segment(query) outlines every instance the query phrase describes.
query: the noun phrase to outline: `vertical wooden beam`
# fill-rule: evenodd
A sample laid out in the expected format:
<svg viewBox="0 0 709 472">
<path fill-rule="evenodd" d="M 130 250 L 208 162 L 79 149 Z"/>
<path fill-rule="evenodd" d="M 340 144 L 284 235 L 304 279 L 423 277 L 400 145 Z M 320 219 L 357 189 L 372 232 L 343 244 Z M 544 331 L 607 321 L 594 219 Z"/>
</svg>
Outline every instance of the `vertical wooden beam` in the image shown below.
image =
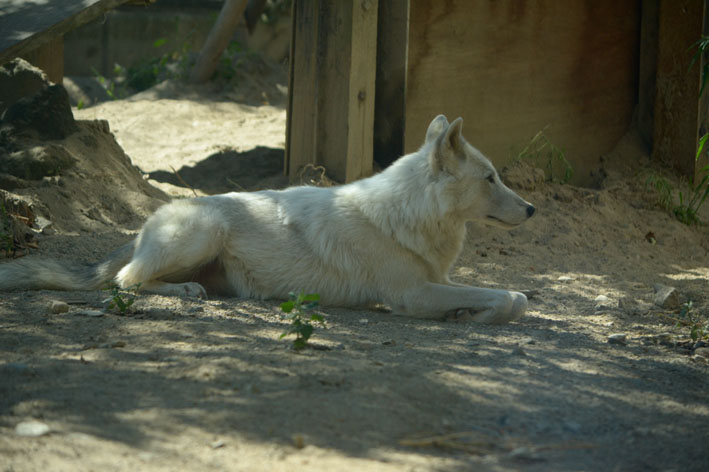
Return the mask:
<svg viewBox="0 0 709 472">
<path fill-rule="evenodd" d="M 660 0 L 659 11 L 658 49 L 653 141 L 653 156 L 671 165 L 687 176 L 695 177 L 699 170 L 708 163 L 705 155 L 699 161 L 695 160 L 698 138 L 707 132 L 707 98 L 699 96 L 702 66 L 707 61 L 706 56 L 696 63 L 690 68 L 691 59 L 697 50 L 693 45 L 707 32 L 706 12 L 708 0 Z"/>
<path fill-rule="evenodd" d="M 378 0 L 295 0 L 293 10 L 293 38 L 291 60 L 290 97 L 287 138 L 286 171 L 291 180 L 298 180 L 301 169 L 307 164 L 324 165 L 329 176 L 338 181 L 349 182 L 370 174 L 372 169 L 372 153 L 375 87 L 377 20 Z"/>
<path fill-rule="evenodd" d="M 319 0 L 295 0 L 292 9 L 292 36 L 289 69 L 289 103 L 287 115 L 285 172 L 291 181 L 297 181 L 302 168 L 308 164 L 316 164 L 318 92 L 319 77 L 318 72 L 318 60 Z"/>
<path fill-rule="evenodd" d="M 653 143 L 654 113 L 658 49 L 659 9 L 660 0 L 642 0 L 641 5 L 641 18 L 640 41 L 638 97 L 638 109 L 637 124 L 639 133 L 647 145 L 651 147 Z"/>
<path fill-rule="evenodd" d="M 59 35 L 38 47 L 22 55 L 21 57 L 42 70 L 46 73 L 50 81 L 60 84 L 62 83 L 64 71 L 64 54 L 63 35 Z"/>
<path fill-rule="evenodd" d="M 378 16 L 376 90 L 374 128 L 374 161 L 385 168 L 404 153 L 405 108 L 409 23 L 409 0 L 390 0 L 380 2 Z"/>
</svg>

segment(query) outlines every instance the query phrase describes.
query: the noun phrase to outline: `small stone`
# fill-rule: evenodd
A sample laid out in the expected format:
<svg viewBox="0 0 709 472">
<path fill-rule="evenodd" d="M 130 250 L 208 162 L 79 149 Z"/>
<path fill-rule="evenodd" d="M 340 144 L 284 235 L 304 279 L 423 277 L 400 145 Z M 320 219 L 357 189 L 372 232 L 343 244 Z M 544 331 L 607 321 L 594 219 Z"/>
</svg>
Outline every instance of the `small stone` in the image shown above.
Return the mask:
<svg viewBox="0 0 709 472">
<path fill-rule="evenodd" d="M 627 334 L 618 333 L 616 334 L 612 334 L 608 336 L 607 341 L 609 344 L 613 344 L 626 345 L 627 343 Z"/>
<path fill-rule="evenodd" d="M 525 357 L 528 354 L 519 346 L 517 346 L 512 349 L 511 354 L 513 355 Z"/>
<path fill-rule="evenodd" d="M 23 422 L 16 425 L 15 429 L 15 433 L 20 436 L 27 437 L 37 437 L 42 436 L 47 434 L 52 431 L 49 426 L 44 423 L 34 420 Z"/>
<path fill-rule="evenodd" d="M 54 314 L 67 313 L 69 309 L 69 305 L 66 302 L 62 301 L 55 301 L 57 300 L 51 302 L 50 308 L 52 313 Z"/>
<path fill-rule="evenodd" d="M 703 347 L 694 350 L 694 356 L 699 356 L 704 358 L 709 361 L 709 348 Z"/>
<path fill-rule="evenodd" d="M 217 439 L 209 444 L 209 446 L 213 449 L 218 449 L 223 447 L 226 445 L 225 441 L 221 439 Z"/>
<path fill-rule="evenodd" d="M 90 317 L 99 317 L 104 316 L 104 312 L 96 310 L 81 310 L 75 313 L 78 315 Z"/>
<path fill-rule="evenodd" d="M 292 435 L 292 439 L 294 447 L 298 449 L 303 449 L 305 446 L 305 439 L 303 435 L 298 433 Z"/>
<path fill-rule="evenodd" d="M 656 284 L 654 287 L 655 292 L 654 303 L 658 306 L 667 309 L 675 309 L 679 307 L 681 303 L 680 294 L 676 288 L 660 284 Z"/>
</svg>

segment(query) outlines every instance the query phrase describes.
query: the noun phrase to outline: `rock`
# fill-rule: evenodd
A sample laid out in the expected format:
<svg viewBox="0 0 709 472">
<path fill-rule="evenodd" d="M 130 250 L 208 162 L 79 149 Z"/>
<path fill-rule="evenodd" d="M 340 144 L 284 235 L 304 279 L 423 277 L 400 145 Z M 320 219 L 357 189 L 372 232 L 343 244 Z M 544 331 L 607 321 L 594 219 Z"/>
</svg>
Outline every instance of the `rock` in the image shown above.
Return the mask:
<svg viewBox="0 0 709 472">
<path fill-rule="evenodd" d="M 303 449 L 305 446 L 305 439 L 303 435 L 297 433 L 292 435 L 293 446 L 298 449 Z"/>
<path fill-rule="evenodd" d="M 23 422 L 16 425 L 15 429 L 15 433 L 20 436 L 27 437 L 37 437 L 45 435 L 51 432 L 51 428 L 44 423 L 34 420 Z"/>
<path fill-rule="evenodd" d="M 54 314 L 67 313 L 69 309 L 69 306 L 66 302 L 62 301 L 58 301 L 56 300 L 51 302 L 50 308 L 52 313 Z"/>
<path fill-rule="evenodd" d="M 99 317 L 104 316 L 104 312 L 96 310 L 81 310 L 75 313 L 78 315 L 90 317 Z"/>
<path fill-rule="evenodd" d="M 46 234 L 52 234 L 55 232 L 53 228 L 53 223 L 49 220 L 41 216 L 36 216 L 34 222 L 34 229 L 41 233 Z"/>
<path fill-rule="evenodd" d="M 617 333 L 616 334 L 612 334 L 608 336 L 607 341 L 609 344 L 613 344 L 626 345 L 627 343 L 627 334 Z"/>
<path fill-rule="evenodd" d="M 209 444 L 209 446 L 213 449 L 218 449 L 223 447 L 226 445 L 225 441 L 221 439 L 217 439 Z"/>
<path fill-rule="evenodd" d="M 33 96 L 44 87 L 51 83 L 44 72 L 23 59 L 16 58 L 0 67 L 0 117 L 4 111 L 18 100 L 25 97 Z"/>
<path fill-rule="evenodd" d="M 706 360 L 709 361 L 709 348 L 703 347 L 694 350 L 694 354 L 695 358 L 697 356 L 702 357 Z"/>
<path fill-rule="evenodd" d="M 675 309 L 679 307 L 681 303 L 681 298 L 679 293 L 676 288 L 659 284 L 655 284 L 654 288 L 655 292 L 654 303 L 658 306 L 667 309 Z"/>
<path fill-rule="evenodd" d="M 527 356 L 527 353 L 519 346 L 517 346 L 512 349 L 511 354 L 514 355 L 523 357 Z"/>
<path fill-rule="evenodd" d="M 18 100 L 6 109 L 0 121 L 0 125 L 4 128 L 8 126 L 16 133 L 31 133 L 37 135 L 40 139 L 53 140 L 63 139 L 79 130 L 73 117 L 68 94 L 61 84 L 43 86 L 36 94 Z"/>
<path fill-rule="evenodd" d="M 608 297 L 604 295 L 598 295 L 594 300 L 596 310 L 604 310 L 614 308 L 614 302 Z"/>
</svg>

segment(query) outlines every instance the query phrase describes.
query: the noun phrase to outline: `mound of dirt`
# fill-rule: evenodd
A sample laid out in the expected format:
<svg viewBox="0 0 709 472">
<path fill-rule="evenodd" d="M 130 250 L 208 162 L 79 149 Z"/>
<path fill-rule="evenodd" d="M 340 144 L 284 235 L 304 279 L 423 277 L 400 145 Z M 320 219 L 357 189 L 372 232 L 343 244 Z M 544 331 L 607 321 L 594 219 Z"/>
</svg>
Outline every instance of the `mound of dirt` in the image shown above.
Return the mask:
<svg viewBox="0 0 709 472">
<path fill-rule="evenodd" d="M 146 182 L 143 176 L 116 142 L 106 121 L 74 121 L 67 93 L 61 85 L 50 84 L 42 72 L 25 63 L 22 68 L 25 73 L 34 70 L 36 80 L 42 80 L 44 84 L 35 94 L 18 100 L 6 110 L 0 122 L 0 188 L 13 193 L 4 194 L 5 208 L 15 208 L 13 201 L 20 197 L 29 202 L 32 218 L 11 209 L 7 215 L 23 217 L 27 225 L 38 230 L 53 231 L 69 234 L 138 229 L 146 217 L 169 198 Z M 44 220 L 40 226 L 34 220 L 34 216 L 41 216 Z M 4 67 L 18 67 L 13 63 Z"/>
</svg>

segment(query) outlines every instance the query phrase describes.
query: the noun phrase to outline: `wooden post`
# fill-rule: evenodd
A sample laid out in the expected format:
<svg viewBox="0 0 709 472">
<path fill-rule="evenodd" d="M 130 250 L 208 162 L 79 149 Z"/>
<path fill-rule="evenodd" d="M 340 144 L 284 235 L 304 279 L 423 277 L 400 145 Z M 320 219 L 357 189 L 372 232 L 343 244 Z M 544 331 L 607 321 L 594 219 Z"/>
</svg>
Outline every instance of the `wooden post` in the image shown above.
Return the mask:
<svg viewBox="0 0 709 472">
<path fill-rule="evenodd" d="M 693 178 L 699 176 L 699 171 L 709 163 L 706 153 L 699 160 L 695 160 L 698 139 L 709 131 L 707 126 L 709 108 L 708 87 L 703 96 L 699 96 L 702 77 L 702 68 L 707 62 L 707 56 L 703 57 L 690 68 L 691 60 L 697 50 L 693 45 L 705 34 L 709 33 L 707 21 L 705 17 L 709 0 L 659 0 L 659 19 L 656 88 L 654 110 L 653 156 L 671 165 L 684 174 Z"/>
<path fill-rule="evenodd" d="M 374 160 L 385 168 L 404 153 L 405 108 L 409 25 L 409 0 L 390 0 L 380 2 L 378 15 L 376 92 L 374 138 Z"/>
<path fill-rule="evenodd" d="M 33 50 L 24 53 L 21 57 L 45 72 L 50 81 L 56 84 L 61 84 L 63 79 L 64 69 L 64 58 L 63 49 L 64 51 L 63 34 L 52 39 Z"/>
<path fill-rule="evenodd" d="M 372 170 L 372 158 L 377 38 L 377 0 L 295 0 L 293 8 L 293 38 L 291 49 L 290 92 L 285 171 L 292 181 L 298 180 L 303 167 L 309 164 L 325 166 L 329 177 L 338 181 L 349 182 L 370 174 Z"/>
</svg>

